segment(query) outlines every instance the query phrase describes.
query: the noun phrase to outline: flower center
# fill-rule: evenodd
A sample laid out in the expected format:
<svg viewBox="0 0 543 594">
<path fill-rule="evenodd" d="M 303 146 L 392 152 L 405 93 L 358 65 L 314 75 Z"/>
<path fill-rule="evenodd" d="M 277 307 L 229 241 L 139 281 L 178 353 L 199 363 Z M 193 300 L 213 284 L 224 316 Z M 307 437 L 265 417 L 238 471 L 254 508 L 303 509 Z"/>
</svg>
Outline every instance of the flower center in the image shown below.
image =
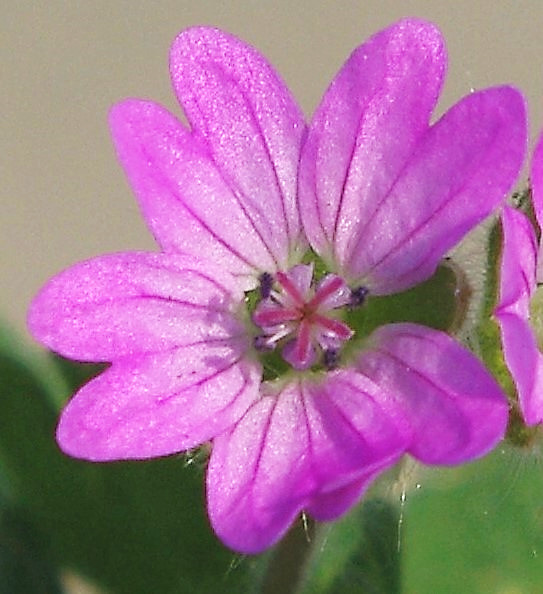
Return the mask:
<svg viewBox="0 0 543 594">
<path fill-rule="evenodd" d="M 285 273 L 279 271 L 274 278 L 268 272 L 261 276 L 260 294 L 262 298 L 253 313 L 252 320 L 263 332 L 255 338 L 255 347 L 261 351 L 274 350 L 281 342 L 283 359 L 297 370 L 304 370 L 314 365 L 321 355 L 323 365 L 328 369 L 336 368 L 342 344 L 353 336 L 353 330 L 338 317 L 339 309 L 346 306 L 357 306 L 363 302 L 367 292 L 363 287 L 351 291 L 343 279 L 333 274 L 326 275 L 314 286 L 313 281 L 313 264 L 299 264 Z"/>
</svg>

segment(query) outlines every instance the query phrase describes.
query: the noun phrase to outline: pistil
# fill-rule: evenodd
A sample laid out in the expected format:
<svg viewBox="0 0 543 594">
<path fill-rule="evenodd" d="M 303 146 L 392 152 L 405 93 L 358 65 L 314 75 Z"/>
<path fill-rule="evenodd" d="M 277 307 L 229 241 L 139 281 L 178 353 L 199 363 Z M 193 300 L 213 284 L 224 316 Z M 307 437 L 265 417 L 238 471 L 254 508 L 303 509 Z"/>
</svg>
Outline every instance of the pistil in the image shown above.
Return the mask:
<svg viewBox="0 0 543 594">
<path fill-rule="evenodd" d="M 314 287 L 313 282 L 313 265 L 297 265 L 287 272 L 278 272 L 274 278 L 266 272 L 261 277 L 261 293 L 262 299 L 253 313 L 253 322 L 262 330 L 262 334 L 255 338 L 255 349 L 260 350 L 271 350 L 282 344 L 282 356 L 292 367 L 298 370 L 307 369 L 316 363 L 318 355 L 322 352 L 324 368 L 331 369 L 337 366 L 341 345 L 355 334 L 350 327 L 338 318 L 335 310 L 364 301 L 367 291 L 363 288 L 352 291 L 341 277 L 331 274 L 325 276 Z"/>
</svg>

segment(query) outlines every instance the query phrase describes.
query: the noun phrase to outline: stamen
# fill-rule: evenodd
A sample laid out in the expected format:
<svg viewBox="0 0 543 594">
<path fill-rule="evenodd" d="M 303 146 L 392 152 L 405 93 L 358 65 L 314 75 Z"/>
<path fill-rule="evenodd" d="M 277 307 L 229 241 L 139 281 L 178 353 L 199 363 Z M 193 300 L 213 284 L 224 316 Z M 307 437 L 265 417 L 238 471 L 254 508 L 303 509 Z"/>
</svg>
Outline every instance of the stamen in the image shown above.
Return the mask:
<svg viewBox="0 0 543 594">
<path fill-rule="evenodd" d="M 308 360 L 310 359 L 311 347 L 311 325 L 307 320 L 303 320 L 299 326 L 298 335 L 296 339 L 294 353 L 297 362 L 303 369 L 307 364 Z"/>
<path fill-rule="evenodd" d="M 275 345 L 271 339 L 270 341 L 270 337 L 263 335 L 259 335 L 254 338 L 254 346 L 257 351 L 261 352 L 274 350 Z"/>
<path fill-rule="evenodd" d="M 301 371 L 309 368 L 314 364 L 316 357 L 316 353 L 311 340 L 311 325 L 308 320 L 304 320 L 299 324 L 297 335 L 294 339 L 287 343 L 283 349 L 282 354 L 283 358 L 294 368 Z"/>
<path fill-rule="evenodd" d="M 266 299 L 270 297 L 274 281 L 273 277 L 269 272 L 264 272 L 259 276 L 260 290 L 260 294 L 262 299 Z"/>
<path fill-rule="evenodd" d="M 359 286 L 351 291 L 351 295 L 350 302 L 351 307 L 359 307 L 364 303 L 369 291 L 365 286 Z"/>
<path fill-rule="evenodd" d="M 324 367 L 328 370 L 332 370 L 338 367 L 339 359 L 339 351 L 336 349 L 327 349 L 324 351 L 323 362 Z"/>
</svg>

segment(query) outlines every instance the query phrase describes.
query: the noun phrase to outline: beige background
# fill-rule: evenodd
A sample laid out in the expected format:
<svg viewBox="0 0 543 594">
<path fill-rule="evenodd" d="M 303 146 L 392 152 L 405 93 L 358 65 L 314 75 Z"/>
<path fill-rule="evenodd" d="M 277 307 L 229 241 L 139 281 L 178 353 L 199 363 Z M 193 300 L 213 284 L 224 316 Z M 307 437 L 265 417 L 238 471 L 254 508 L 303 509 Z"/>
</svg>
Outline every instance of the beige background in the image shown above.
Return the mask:
<svg viewBox="0 0 543 594">
<path fill-rule="evenodd" d="M 438 23 L 446 38 L 450 57 L 449 75 L 439 110 L 445 109 L 471 89 L 507 82 L 523 87 L 530 104 L 532 138 L 542 123 L 543 85 L 543 0 L 517 1 L 492 0 L 424 1 L 362 0 L 338 2 L 319 0 L 244 1 L 222 2 L 212 0 L 139 2 L 119 0 L 16 2 L 12 0 L 0 8 L 1 46 L 1 160 L 0 275 L 1 280 L 0 313 L 22 331 L 27 304 L 40 285 L 51 275 L 75 261 L 109 251 L 154 247 L 111 148 L 106 121 L 107 108 L 115 101 L 128 96 L 152 98 L 176 110 L 169 82 L 166 52 L 177 31 L 194 24 L 212 24 L 226 29 L 258 47 L 279 70 L 309 116 L 332 76 L 354 47 L 379 29 L 403 16 L 420 16 Z"/>
</svg>

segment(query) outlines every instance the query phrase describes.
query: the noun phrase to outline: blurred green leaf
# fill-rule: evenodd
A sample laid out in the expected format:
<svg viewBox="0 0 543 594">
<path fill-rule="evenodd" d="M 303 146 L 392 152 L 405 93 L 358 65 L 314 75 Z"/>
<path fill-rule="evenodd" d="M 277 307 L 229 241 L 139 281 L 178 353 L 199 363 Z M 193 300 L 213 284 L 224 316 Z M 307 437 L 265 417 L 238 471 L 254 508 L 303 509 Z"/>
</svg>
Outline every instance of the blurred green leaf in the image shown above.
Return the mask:
<svg viewBox="0 0 543 594">
<path fill-rule="evenodd" d="M 52 561 L 50 547 L 46 535 L 38 531 L 34 525 L 18 510 L 3 506 L 0 510 L 0 594 L 61 594 L 62 590 L 58 580 L 56 567 Z"/>
<path fill-rule="evenodd" d="M 253 570 L 258 575 L 259 558 L 237 560 L 235 555 L 221 546 L 208 525 L 203 488 L 203 469 L 188 467 L 183 456 L 140 462 L 93 464 L 68 458 L 57 449 L 54 436 L 58 408 L 51 394 L 52 377 L 63 401 L 67 397 L 67 383 L 81 383 L 93 368 L 57 361 L 36 364 L 37 359 L 8 340 L 4 332 L 0 353 L 0 471 L 6 494 L 24 515 L 24 522 L 38 533 L 47 535 L 52 555 L 59 567 L 70 568 L 104 586 L 110 592 L 131 594 L 199 592 L 248 592 Z M 65 386 L 57 376 L 59 368 L 64 375 Z"/>
<path fill-rule="evenodd" d="M 319 526 L 313 548 L 314 552 L 308 563 L 301 594 L 346 594 L 360 592 L 367 594 L 400 594 L 400 557 L 398 551 L 398 535 L 399 507 L 387 500 L 369 496 L 345 516 L 336 522 Z"/>
<path fill-rule="evenodd" d="M 442 594 L 456 594 L 463 591 L 472 594 L 505 593 L 539 594 L 543 583 L 543 498 L 543 469 L 532 452 L 500 448 L 482 460 L 461 467 L 429 471 L 421 489 L 409 496 L 405 506 L 402 548 L 403 576 L 403 591 L 407 594 L 419 594 L 423 592 L 438 592 Z"/>
</svg>

